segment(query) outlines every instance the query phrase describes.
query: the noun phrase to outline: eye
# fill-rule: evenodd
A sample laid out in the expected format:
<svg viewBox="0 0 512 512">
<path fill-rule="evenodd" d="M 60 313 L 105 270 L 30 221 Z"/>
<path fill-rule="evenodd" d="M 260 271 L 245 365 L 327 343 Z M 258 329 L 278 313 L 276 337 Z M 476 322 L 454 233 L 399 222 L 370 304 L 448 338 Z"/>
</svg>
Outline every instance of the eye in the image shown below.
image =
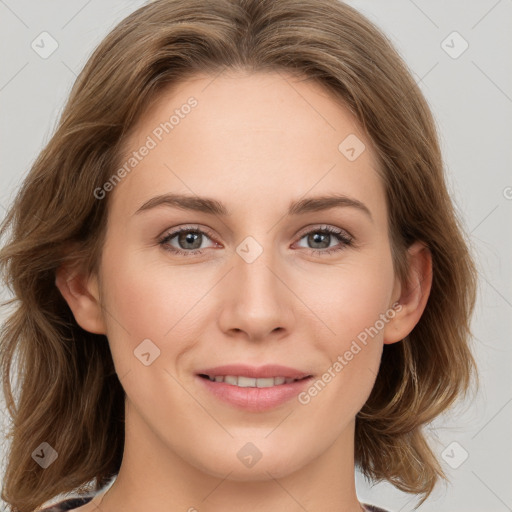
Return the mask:
<svg viewBox="0 0 512 512">
<path fill-rule="evenodd" d="M 159 244 L 166 250 L 178 255 L 190 256 L 197 255 L 202 253 L 201 247 L 204 238 L 210 238 L 211 234 L 207 231 L 194 227 L 189 226 L 185 227 L 182 227 L 167 234 L 159 240 Z M 177 247 L 170 244 L 170 241 L 176 238 Z"/>
<path fill-rule="evenodd" d="M 198 228 L 200 227 L 187 226 L 171 231 L 157 242 L 166 250 L 176 255 L 191 256 L 202 254 L 202 244 L 205 239 L 212 239 L 213 235 L 209 231 Z M 353 245 L 353 237 L 344 230 L 330 226 L 321 226 L 321 227 L 311 230 L 303 234 L 299 241 L 306 238 L 306 243 L 314 245 L 309 249 L 312 254 L 320 254 L 322 255 L 335 253 L 349 246 Z M 330 246 L 331 242 L 337 240 L 338 244 L 333 247 Z M 176 239 L 177 247 L 170 242 Z"/>
<path fill-rule="evenodd" d="M 310 249 L 312 254 L 320 254 L 322 255 L 334 253 L 344 249 L 348 246 L 353 245 L 353 237 L 343 230 L 330 226 L 322 226 L 322 227 L 311 230 L 305 233 L 300 240 L 306 238 L 306 243 L 311 244 L 315 247 Z M 339 244 L 332 247 L 330 247 L 330 241 L 338 240 Z"/>
</svg>

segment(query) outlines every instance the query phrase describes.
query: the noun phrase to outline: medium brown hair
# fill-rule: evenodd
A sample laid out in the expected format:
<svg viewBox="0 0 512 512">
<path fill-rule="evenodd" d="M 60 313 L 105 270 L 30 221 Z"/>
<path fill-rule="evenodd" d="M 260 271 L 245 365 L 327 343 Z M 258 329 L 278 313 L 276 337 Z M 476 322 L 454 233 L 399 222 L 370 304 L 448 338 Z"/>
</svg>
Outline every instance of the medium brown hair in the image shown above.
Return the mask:
<svg viewBox="0 0 512 512">
<path fill-rule="evenodd" d="M 448 194 L 435 124 L 425 99 L 397 52 L 382 32 L 354 9 L 336 0 L 157 0 L 137 10 L 118 24 L 94 52 L 75 83 L 53 137 L 34 162 L 0 228 L 0 236 L 11 236 L 0 252 L 0 270 L 14 297 L 5 304 L 14 306 L 2 328 L 0 343 L 0 362 L 7 408 L 13 420 L 2 497 L 14 512 L 30 512 L 58 494 L 84 490 L 92 481 L 98 491 L 119 471 L 124 445 L 124 391 L 116 374 L 106 337 L 80 329 L 55 284 L 56 268 L 65 263 L 81 263 L 86 271 L 97 273 L 107 221 L 109 199 L 97 200 L 93 191 L 104 184 L 117 168 L 126 136 L 163 89 L 198 73 L 216 75 L 225 68 L 252 72 L 281 71 L 317 81 L 354 114 L 375 148 L 389 212 L 389 230 L 395 270 L 403 280 L 407 271 L 406 248 L 417 240 L 423 241 L 433 254 L 433 283 L 425 311 L 410 335 L 400 342 L 384 346 L 381 367 L 371 394 L 356 418 L 355 461 L 367 479 L 387 480 L 403 491 L 428 496 L 439 477 L 446 478 L 422 428 L 469 390 L 476 366 L 470 350 L 470 320 L 475 300 L 476 272 L 461 223 Z M 41 468 L 30 455 L 44 441 L 57 450 L 58 458 L 46 469 Z M 14 398 L 11 377 L 15 360 L 18 395 Z"/>
</svg>

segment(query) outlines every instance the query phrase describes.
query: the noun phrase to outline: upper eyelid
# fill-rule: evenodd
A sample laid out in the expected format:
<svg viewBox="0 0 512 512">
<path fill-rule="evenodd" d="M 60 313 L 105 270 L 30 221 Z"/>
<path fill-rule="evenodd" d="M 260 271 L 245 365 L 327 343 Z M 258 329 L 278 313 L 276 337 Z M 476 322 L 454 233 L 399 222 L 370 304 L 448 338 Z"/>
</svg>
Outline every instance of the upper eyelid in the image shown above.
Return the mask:
<svg viewBox="0 0 512 512">
<path fill-rule="evenodd" d="M 200 226 L 189 226 L 185 225 L 177 228 L 171 228 L 167 230 L 159 237 L 160 239 L 169 237 L 173 237 L 183 231 L 197 231 L 207 235 L 210 238 L 215 239 L 215 237 L 212 232 L 212 231 L 207 228 Z"/>
<path fill-rule="evenodd" d="M 342 228 L 328 224 L 323 224 L 317 225 L 310 226 L 299 231 L 296 236 L 301 237 L 313 231 L 327 231 L 333 234 L 346 234 L 350 239 L 354 238 L 350 232 L 344 228 Z M 338 231 L 341 232 L 342 233 L 338 233 Z"/>
</svg>

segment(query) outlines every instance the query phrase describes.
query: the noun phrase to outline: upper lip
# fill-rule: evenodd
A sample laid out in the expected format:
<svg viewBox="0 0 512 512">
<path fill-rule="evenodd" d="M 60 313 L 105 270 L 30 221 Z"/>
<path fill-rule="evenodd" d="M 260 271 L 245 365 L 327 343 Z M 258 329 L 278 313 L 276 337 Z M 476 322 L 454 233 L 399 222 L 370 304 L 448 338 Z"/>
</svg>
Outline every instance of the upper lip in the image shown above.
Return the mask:
<svg viewBox="0 0 512 512">
<path fill-rule="evenodd" d="M 282 377 L 296 379 L 300 379 L 311 376 L 311 374 L 293 368 L 280 365 L 272 364 L 257 367 L 241 364 L 230 364 L 228 365 L 218 366 L 201 370 L 197 373 L 213 377 L 218 376 L 241 376 L 253 378 L 263 378 Z"/>
</svg>

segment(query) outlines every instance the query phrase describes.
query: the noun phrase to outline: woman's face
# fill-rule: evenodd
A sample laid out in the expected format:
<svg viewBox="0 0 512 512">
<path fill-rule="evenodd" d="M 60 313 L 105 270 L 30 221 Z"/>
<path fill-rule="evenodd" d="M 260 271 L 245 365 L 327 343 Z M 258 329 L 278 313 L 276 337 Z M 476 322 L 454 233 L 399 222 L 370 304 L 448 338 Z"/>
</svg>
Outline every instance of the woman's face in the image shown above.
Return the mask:
<svg viewBox="0 0 512 512">
<path fill-rule="evenodd" d="M 388 236 L 385 191 L 377 173 L 375 153 L 352 115 L 316 84 L 277 73 L 242 75 L 224 73 L 219 76 L 199 76 L 165 92 L 143 117 L 128 141 L 125 172 L 113 190 L 105 185 L 110 203 L 108 226 L 101 264 L 102 315 L 117 372 L 127 396 L 127 421 L 144 443 L 148 437 L 196 468 L 216 476 L 244 480 L 283 476 L 316 459 L 338 440 L 352 449 L 354 418 L 368 398 L 378 372 L 382 348 L 395 313 L 393 306 L 401 291 L 394 274 Z M 311 376 L 299 382 L 281 384 L 280 377 Z M 198 375 L 207 373 L 218 377 L 216 383 Z M 316 201 L 320 198 L 339 198 L 338 202 Z M 221 382 L 219 376 L 243 377 Z M 171 194 L 168 202 L 154 199 Z M 239 365 L 245 368 L 222 368 L 227 365 Z"/>
</svg>

